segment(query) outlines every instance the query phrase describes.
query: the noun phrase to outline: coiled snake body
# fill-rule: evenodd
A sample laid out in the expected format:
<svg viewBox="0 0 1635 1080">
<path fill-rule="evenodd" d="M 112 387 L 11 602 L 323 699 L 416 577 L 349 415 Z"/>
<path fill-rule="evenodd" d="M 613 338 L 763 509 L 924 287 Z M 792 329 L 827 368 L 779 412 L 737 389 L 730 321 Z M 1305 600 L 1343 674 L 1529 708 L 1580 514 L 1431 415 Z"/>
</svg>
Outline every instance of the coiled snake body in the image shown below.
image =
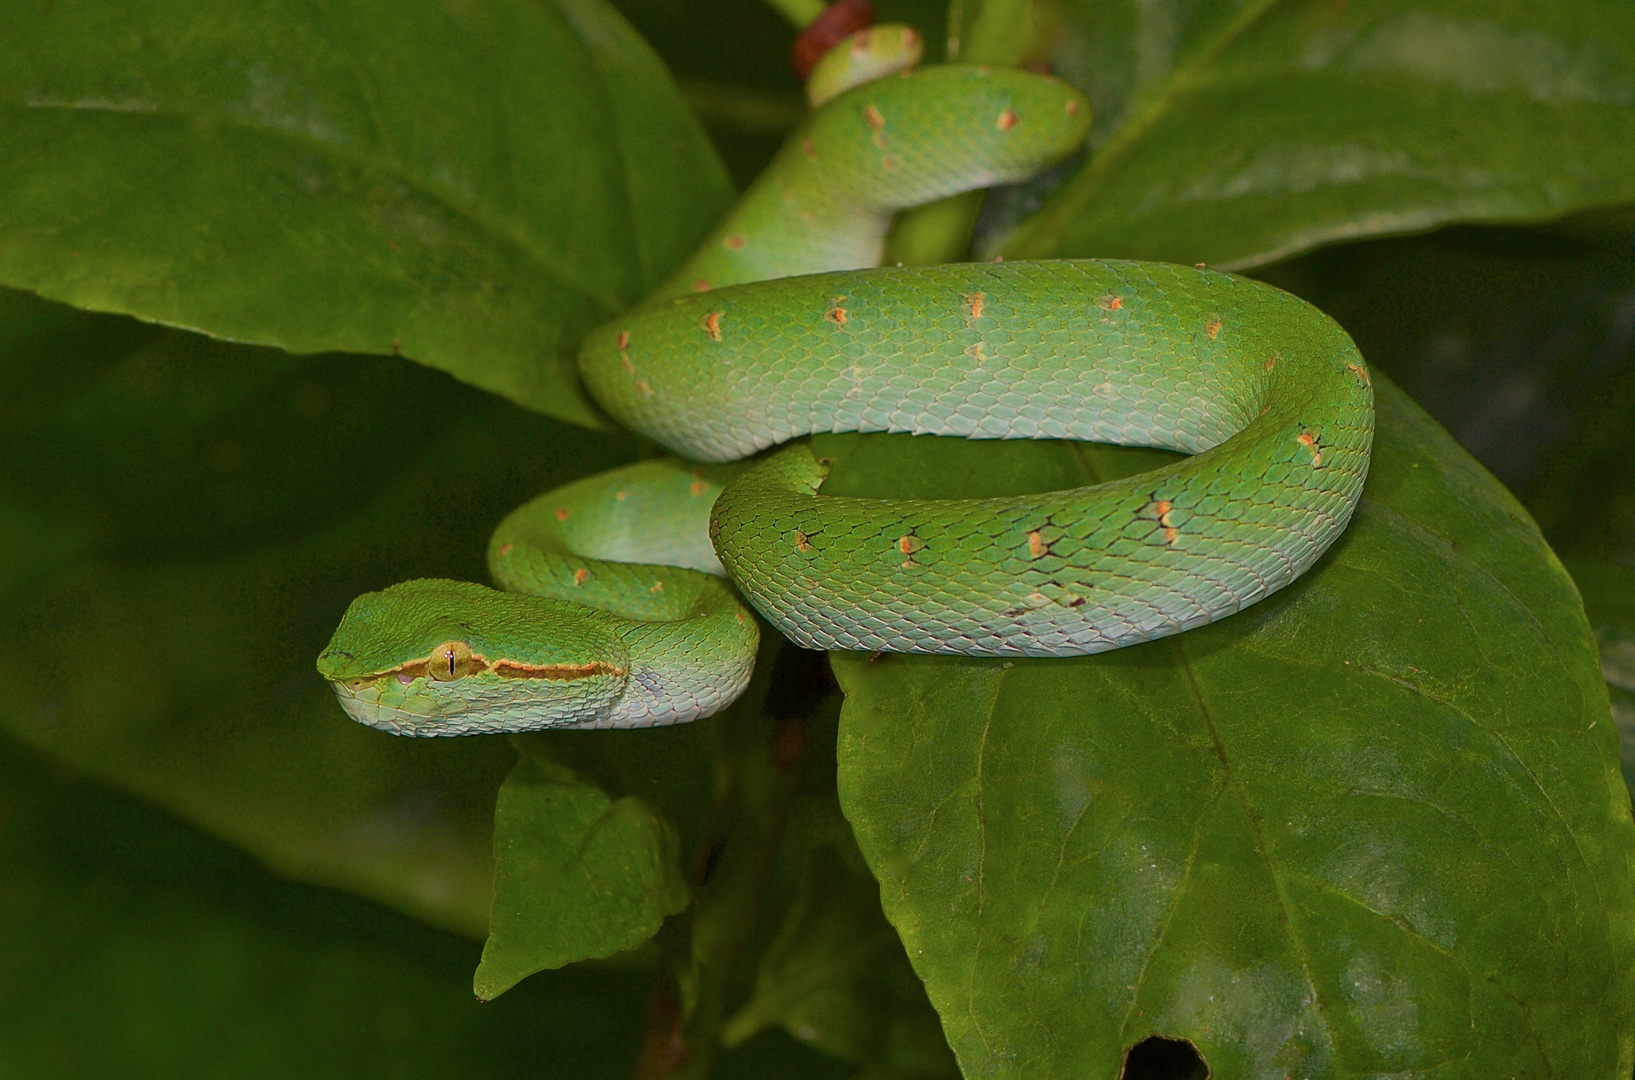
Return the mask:
<svg viewBox="0 0 1635 1080">
<path fill-rule="evenodd" d="M 1374 421 L 1368 370 L 1344 330 L 1313 307 L 1268 285 L 1200 268 L 1099 260 L 871 269 L 895 211 L 969 189 L 1021 179 L 1076 150 L 1088 129 L 1089 105 L 1064 82 L 1022 72 L 943 65 L 850 89 L 813 116 L 695 256 L 643 306 L 590 335 L 579 358 L 586 385 L 614 418 L 688 459 L 654 460 L 559 488 L 516 511 L 495 532 L 488 558 L 501 592 L 458 581 L 413 581 L 358 598 L 318 662 L 349 713 L 362 723 L 413 736 L 676 723 L 711 714 L 746 686 L 757 646 L 756 624 L 721 571 L 782 634 L 810 648 L 1043 656 L 1081 655 L 1145 641 L 1229 616 L 1304 573 L 1347 525 L 1366 475 Z M 740 459 L 812 432 L 888 431 L 984 438 L 1064 438 L 1173 449 L 1193 456 L 1161 469 L 1104 485 L 1023 497 L 961 501 L 865 500 L 818 496 L 827 467 L 800 441 L 746 466 Z"/>
</svg>

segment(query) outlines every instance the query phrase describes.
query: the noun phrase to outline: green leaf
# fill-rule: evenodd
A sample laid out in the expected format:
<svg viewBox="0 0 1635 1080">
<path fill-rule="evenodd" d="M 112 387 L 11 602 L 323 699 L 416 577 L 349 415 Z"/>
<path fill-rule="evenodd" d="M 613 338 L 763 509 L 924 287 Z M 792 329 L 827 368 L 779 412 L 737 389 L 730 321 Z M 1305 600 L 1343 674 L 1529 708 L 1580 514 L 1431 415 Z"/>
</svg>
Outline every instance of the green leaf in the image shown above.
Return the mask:
<svg viewBox="0 0 1635 1080">
<path fill-rule="evenodd" d="M 595 782 L 552 759 L 525 752 L 501 788 L 495 819 L 496 887 L 490 933 L 473 984 L 479 1000 L 492 1000 L 531 974 L 581 960 L 606 957 L 644 943 L 657 932 L 665 917 L 684 909 L 692 898 L 680 866 L 680 849 L 676 829 L 639 796 L 616 797 Z"/>
<path fill-rule="evenodd" d="M 493 800 L 516 754 L 504 739 L 404 740 L 350 722 L 312 666 L 352 596 L 418 575 L 484 579 L 483 554 L 491 527 L 510 509 L 552 485 L 631 459 L 629 443 L 549 421 L 399 358 L 324 355 L 297 358 L 269 349 L 232 345 L 0 291 L 0 455 L 0 637 L 11 655 L 29 657 L 0 673 L 0 725 L 16 737 L 177 814 L 299 879 L 346 887 L 432 922 L 482 937 L 493 899 Z"/>
<path fill-rule="evenodd" d="M 878 887 L 849 836 L 840 833 L 833 842 L 812 847 L 799 890 L 776 937 L 763 953 L 753 995 L 724 1028 L 724 1041 L 730 1047 L 769 1024 L 778 1024 L 798 1039 L 846 1061 L 886 1066 L 916 1077 L 958 1077 L 958 1069 L 942 1035 L 940 1023 L 906 957 L 899 938 L 881 911 Z"/>
<path fill-rule="evenodd" d="M 216 8 L 171 0 L 134 6 L 98 0 L 69 7 L 33 0 L 12 10 L 0 36 L 0 282 L 67 302 L 301 352 L 402 353 L 536 409 L 583 424 L 605 423 L 579 386 L 572 358 L 581 333 L 638 300 L 693 245 L 730 200 L 725 173 L 656 57 L 603 0 L 482 0 L 454 5 L 428 0 L 341 0 L 318 7 L 291 0 Z"/>
<path fill-rule="evenodd" d="M 1594 644 L 1571 585 L 1519 505 L 1398 389 L 1378 378 L 1378 436 L 1368 486 L 1350 529 L 1312 573 L 1240 615 L 1174 638 L 1078 660 L 1020 661 L 836 654 L 833 665 L 847 694 L 839 745 L 841 803 L 967 1076 L 1115 1076 L 1126 1049 L 1153 1034 L 1191 1040 L 1217 1076 L 1406 1074 L 1612 1076 L 1629 1072 L 1635 1047 L 1635 840 Z M 895 460 L 941 453 L 899 443 Z M 879 478 L 849 479 L 853 494 Z"/>
<path fill-rule="evenodd" d="M 1082 256 L 1152 258 L 1233 268 L 1256 266 L 1336 240 L 1425 230 L 1454 221 L 1534 221 L 1635 200 L 1635 8 L 1618 0 L 1492 0 L 1475 6 L 1455 0 L 1204 0 L 1070 0 L 1052 56 L 1056 71 L 1088 90 L 1098 117 L 1088 160 L 1035 219 L 1003 245 L 1006 257 Z"/>
</svg>

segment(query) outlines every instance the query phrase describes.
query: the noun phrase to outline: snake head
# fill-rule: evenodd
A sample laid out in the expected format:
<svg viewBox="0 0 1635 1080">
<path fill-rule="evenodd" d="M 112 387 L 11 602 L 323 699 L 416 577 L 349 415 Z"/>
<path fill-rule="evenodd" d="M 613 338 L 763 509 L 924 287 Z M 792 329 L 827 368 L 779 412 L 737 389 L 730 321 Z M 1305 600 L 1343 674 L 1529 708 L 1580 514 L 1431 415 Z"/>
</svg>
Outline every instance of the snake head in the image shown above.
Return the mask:
<svg viewBox="0 0 1635 1080">
<path fill-rule="evenodd" d="M 500 592 L 470 583 L 423 578 L 362 595 L 352 602 L 330 643 L 317 659 L 318 674 L 330 682 L 346 712 L 359 723 L 401 735 L 434 736 L 592 726 L 607 716 L 623 694 L 629 670 L 628 650 L 606 614 L 544 598 Z"/>
</svg>

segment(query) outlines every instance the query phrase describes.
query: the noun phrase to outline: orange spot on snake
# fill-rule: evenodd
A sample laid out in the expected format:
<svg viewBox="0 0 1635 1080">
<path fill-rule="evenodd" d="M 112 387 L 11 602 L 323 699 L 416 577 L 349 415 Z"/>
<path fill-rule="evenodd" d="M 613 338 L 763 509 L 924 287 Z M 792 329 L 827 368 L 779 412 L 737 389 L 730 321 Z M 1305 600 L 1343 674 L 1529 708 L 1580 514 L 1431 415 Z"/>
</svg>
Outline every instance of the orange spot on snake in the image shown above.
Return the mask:
<svg viewBox="0 0 1635 1080">
<path fill-rule="evenodd" d="M 975 360 L 980 364 L 986 362 L 988 358 L 984 355 L 984 343 L 980 341 L 966 347 L 963 351 L 965 355 Z"/>
<path fill-rule="evenodd" d="M 505 557 L 513 550 L 514 546 L 511 542 L 507 542 L 496 553 L 498 557 Z"/>
<path fill-rule="evenodd" d="M 795 544 L 797 551 L 804 554 L 810 550 L 812 546 L 810 542 L 811 539 L 809 535 L 797 530 L 795 534 Z"/>
<path fill-rule="evenodd" d="M 691 287 L 694 292 L 702 293 L 710 291 L 713 287 L 711 283 L 706 279 L 699 278 L 692 282 Z"/>
<path fill-rule="evenodd" d="M 628 331 L 621 331 L 618 336 L 617 341 L 617 346 L 620 350 L 624 350 L 628 348 L 630 339 L 630 335 Z"/>
<path fill-rule="evenodd" d="M 575 570 L 573 577 L 575 586 L 579 586 L 591 576 L 590 571 L 586 568 L 581 567 Z"/>
<path fill-rule="evenodd" d="M 1114 311 L 1119 310 L 1123 307 L 1121 297 L 1109 294 L 1100 297 L 1095 301 L 1098 307 L 1108 311 Z"/>
<path fill-rule="evenodd" d="M 999 115 L 996 122 L 997 129 L 1001 131 L 1007 131 L 1013 128 L 1017 122 L 1017 117 L 1015 111 L 1009 108 L 1005 108 Z"/>
<path fill-rule="evenodd" d="M 881 162 L 882 168 L 888 171 L 894 171 L 898 165 L 892 156 L 888 155 L 883 157 Z"/>
<path fill-rule="evenodd" d="M 1321 466 L 1323 457 L 1322 449 L 1320 443 L 1320 433 L 1307 429 L 1297 435 L 1296 441 L 1311 452 L 1311 463 L 1313 467 Z"/>
<path fill-rule="evenodd" d="M 710 339 L 716 342 L 723 341 L 720 327 L 720 321 L 723 313 L 719 311 L 711 311 L 702 320 L 701 325 Z"/>
<path fill-rule="evenodd" d="M 1277 361 L 1277 357 L 1271 357 L 1266 360 L 1264 367 L 1264 370 L 1269 373 L 1275 368 Z"/>
<path fill-rule="evenodd" d="M 978 292 L 964 297 L 967 308 L 967 316 L 969 320 L 974 321 L 981 318 L 984 310 L 985 294 Z"/>
<path fill-rule="evenodd" d="M 1206 269 L 1206 263 L 1201 262 L 1194 264 L 1194 268 L 1201 270 Z"/>
<path fill-rule="evenodd" d="M 628 491 L 619 491 L 615 493 L 615 499 L 618 501 L 625 501 L 628 497 Z"/>
<path fill-rule="evenodd" d="M 1067 115 L 1072 116 L 1076 116 L 1079 111 L 1079 103 L 1073 99 L 1066 102 L 1065 110 Z"/>
<path fill-rule="evenodd" d="M 1171 519 L 1171 513 L 1174 507 L 1172 500 L 1157 498 L 1155 493 L 1154 498 L 1139 512 L 1138 516 L 1156 521 L 1163 530 L 1166 542 L 1173 544 L 1179 536 L 1180 530 Z"/>
<path fill-rule="evenodd" d="M 833 306 L 824 313 L 824 319 L 837 326 L 844 326 L 848 320 L 847 310 L 839 305 L 839 301 L 847 299 L 843 297 L 832 298 Z"/>
<path fill-rule="evenodd" d="M 1031 559 L 1037 559 L 1049 553 L 1049 545 L 1044 541 L 1040 530 L 1033 530 L 1028 533 L 1029 550 Z"/>
<path fill-rule="evenodd" d="M 705 482 L 701 480 L 695 480 L 690 486 L 690 493 L 694 498 L 703 495 L 707 488 Z"/>
<path fill-rule="evenodd" d="M 1364 385 L 1370 385 L 1370 379 L 1367 370 L 1360 365 L 1352 364 L 1347 364 L 1348 369 L 1358 376 L 1358 377 Z"/>
<path fill-rule="evenodd" d="M 1222 321 L 1219 317 L 1215 317 L 1205 324 L 1205 332 L 1211 340 L 1216 339 L 1222 327 Z"/>
<path fill-rule="evenodd" d="M 722 242 L 724 248 L 733 251 L 739 251 L 743 250 L 747 242 L 747 237 L 741 233 L 735 233 L 724 238 Z"/>
<path fill-rule="evenodd" d="M 555 516 L 558 521 L 567 521 L 570 515 L 570 510 L 563 508 L 558 508 L 555 512 Z"/>
<path fill-rule="evenodd" d="M 656 581 L 649 591 L 655 593 L 663 592 L 664 588 L 664 581 Z"/>
<path fill-rule="evenodd" d="M 913 556 L 926 547 L 925 541 L 910 533 L 899 538 L 896 544 L 899 551 L 908 558 L 900 565 L 904 568 L 910 568 L 916 565 Z"/>
<path fill-rule="evenodd" d="M 815 161 L 818 159 L 812 139 L 808 138 L 803 138 L 801 144 L 804 155 L 810 160 Z"/>
<path fill-rule="evenodd" d="M 653 392 L 649 384 L 644 380 L 638 379 L 635 384 L 638 391 L 644 396 L 652 396 Z"/>
<path fill-rule="evenodd" d="M 863 114 L 869 126 L 877 131 L 884 127 L 885 121 L 875 104 L 871 103 L 865 107 Z"/>
</svg>

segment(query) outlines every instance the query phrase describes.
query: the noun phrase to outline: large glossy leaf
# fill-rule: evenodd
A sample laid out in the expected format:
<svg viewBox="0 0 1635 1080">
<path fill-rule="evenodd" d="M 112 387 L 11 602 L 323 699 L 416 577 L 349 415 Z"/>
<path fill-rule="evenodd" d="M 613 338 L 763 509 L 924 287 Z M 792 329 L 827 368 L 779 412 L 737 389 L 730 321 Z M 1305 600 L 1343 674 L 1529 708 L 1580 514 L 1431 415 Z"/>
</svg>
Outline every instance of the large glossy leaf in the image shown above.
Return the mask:
<svg viewBox="0 0 1635 1080">
<path fill-rule="evenodd" d="M 1635 839 L 1594 645 L 1571 584 L 1517 503 L 1398 390 L 1378 379 L 1379 433 L 1370 479 L 1353 525 L 1313 572 L 1245 613 L 1179 637 L 1074 661 L 835 656 L 847 694 L 839 746 L 841 801 L 967 1076 L 1114 1077 L 1126 1050 L 1153 1034 L 1191 1040 L 1218 1076 L 1616 1076 L 1630 1071 L 1635 1040 Z M 854 493 L 881 480 L 840 477 Z M 898 476 L 916 448 L 891 454 Z"/>
<path fill-rule="evenodd" d="M 1422 230 L 1453 221 L 1530 221 L 1635 200 L 1635 10 L 1621 0 L 1489 0 L 1478 5 L 1457 0 L 1070 0 L 1052 58 L 1057 70 L 1089 91 L 1098 116 L 1089 158 L 1034 222 L 1005 245 L 1006 256 L 1116 256 L 1198 262 L 1232 268 L 1258 265 L 1335 240 Z"/>
<path fill-rule="evenodd" d="M 504 739 L 404 740 L 350 723 L 312 665 L 352 596 L 410 576 L 483 578 L 486 535 L 507 510 L 556 483 L 628 460 L 629 446 L 615 437 L 577 433 L 402 359 L 331 355 L 293 357 L 268 349 L 228 345 L 118 317 L 83 313 L 0 289 L 0 447 L 9 466 L 0 477 L 0 642 L 28 662 L 8 665 L 0 679 L 0 724 L 25 742 L 75 763 L 243 846 L 286 874 L 353 889 L 438 924 L 480 936 L 486 927 L 493 882 L 491 831 L 495 795 L 516 754 Z"/>
<path fill-rule="evenodd" d="M 69 302 L 302 352 L 401 353 L 542 411 L 583 423 L 599 422 L 578 384 L 571 357 L 581 333 L 640 298 L 712 223 L 730 197 L 725 174 L 657 59 L 603 0 L 492 0 L 448 5 L 431 0 L 345 0 L 316 6 L 293 0 L 207 6 L 173 0 L 132 5 L 100 0 L 70 5 L 28 0 L 9 9 L 0 39 L 0 282 Z"/>
</svg>

